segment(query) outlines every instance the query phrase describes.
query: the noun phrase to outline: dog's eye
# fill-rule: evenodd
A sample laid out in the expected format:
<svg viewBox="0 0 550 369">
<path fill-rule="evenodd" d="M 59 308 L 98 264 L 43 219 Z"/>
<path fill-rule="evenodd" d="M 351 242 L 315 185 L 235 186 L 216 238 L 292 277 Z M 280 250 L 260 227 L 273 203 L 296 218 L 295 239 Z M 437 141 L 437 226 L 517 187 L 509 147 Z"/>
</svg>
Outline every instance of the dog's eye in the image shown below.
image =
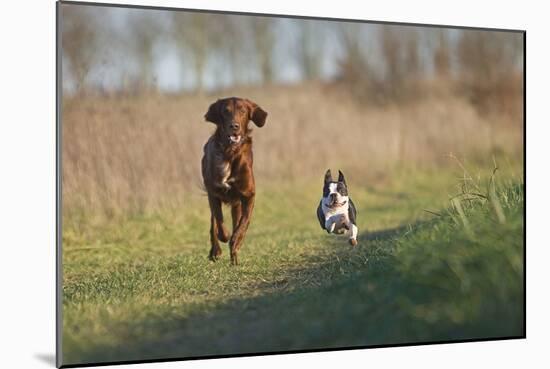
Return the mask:
<svg viewBox="0 0 550 369">
<path fill-rule="evenodd" d="M 347 195 L 347 191 L 346 187 L 342 184 L 339 183 L 337 186 L 337 190 L 342 196 L 346 196 Z"/>
</svg>

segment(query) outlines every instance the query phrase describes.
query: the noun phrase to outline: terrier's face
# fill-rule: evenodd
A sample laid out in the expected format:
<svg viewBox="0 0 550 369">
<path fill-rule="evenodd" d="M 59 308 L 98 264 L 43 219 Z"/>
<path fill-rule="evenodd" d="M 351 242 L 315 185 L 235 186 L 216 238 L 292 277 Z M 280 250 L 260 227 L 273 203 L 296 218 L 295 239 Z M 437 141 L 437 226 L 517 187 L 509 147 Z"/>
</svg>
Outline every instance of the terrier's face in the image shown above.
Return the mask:
<svg viewBox="0 0 550 369">
<path fill-rule="evenodd" d="M 330 169 L 328 169 L 325 175 L 323 191 L 323 203 L 328 207 L 332 208 L 336 208 L 347 204 L 349 200 L 348 191 L 347 187 L 343 173 L 339 171 L 338 181 L 333 181 Z"/>
</svg>

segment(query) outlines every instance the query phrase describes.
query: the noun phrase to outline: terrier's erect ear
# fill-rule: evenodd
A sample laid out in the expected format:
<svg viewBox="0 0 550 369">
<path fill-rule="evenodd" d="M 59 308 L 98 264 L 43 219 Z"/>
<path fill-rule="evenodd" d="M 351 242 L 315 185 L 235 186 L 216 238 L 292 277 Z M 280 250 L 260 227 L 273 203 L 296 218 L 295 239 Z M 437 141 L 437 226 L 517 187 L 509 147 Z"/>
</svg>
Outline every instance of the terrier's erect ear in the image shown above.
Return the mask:
<svg viewBox="0 0 550 369">
<path fill-rule="evenodd" d="M 330 169 L 328 169 L 325 174 L 324 181 L 326 183 L 333 182 L 332 177 Z"/>
<path fill-rule="evenodd" d="M 220 113 L 222 101 L 218 99 L 217 101 L 211 104 L 207 112 L 204 117 L 206 121 L 211 122 L 216 124 L 220 124 L 222 120 L 221 117 L 221 111 Z"/>
<path fill-rule="evenodd" d="M 268 113 L 266 112 L 255 103 L 250 100 L 246 99 L 246 101 L 249 107 L 249 120 L 252 120 L 255 124 L 255 125 L 259 127 L 263 127 L 265 124 Z"/>
<path fill-rule="evenodd" d="M 343 173 L 339 170 L 339 173 L 338 182 L 344 182 L 342 183 L 346 184 L 345 178 Z"/>
</svg>

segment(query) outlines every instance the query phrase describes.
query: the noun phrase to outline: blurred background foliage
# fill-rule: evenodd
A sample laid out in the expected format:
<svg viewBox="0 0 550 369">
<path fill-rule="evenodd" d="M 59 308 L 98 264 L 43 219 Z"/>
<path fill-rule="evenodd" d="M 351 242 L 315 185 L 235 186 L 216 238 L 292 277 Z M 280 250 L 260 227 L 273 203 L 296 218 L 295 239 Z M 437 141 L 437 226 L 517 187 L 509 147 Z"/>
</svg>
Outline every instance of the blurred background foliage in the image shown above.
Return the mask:
<svg viewBox="0 0 550 369">
<path fill-rule="evenodd" d="M 200 191 L 200 160 L 202 146 L 214 127 L 203 122 L 206 109 L 214 99 L 226 96 L 242 96 L 252 99 L 269 112 L 268 125 L 255 135 L 256 173 L 258 180 L 280 178 L 290 181 L 315 179 L 332 165 L 350 173 L 352 180 L 372 182 L 399 168 L 429 168 L 445 165 L 451 152 L 463 158 L 491 160 L 494 155 L 521 159 L 523 154 L 523 34 L 516 32 L 492 31 L 206 13 L 61 4 L 63 115 L 63 173 L 64 207 L 76 209 L 93 209 L 108 213 L 148 210 L 180 205 L 184 197 Z"/>
<path fill-rule="evenodd" d="M 63 91 L 68 94 L 134 94 L 152 91 L 166 93 L 193 92 L 213 92 L 230 87 L 272 84 L 298 84 L 307 81 L 319 81 L 343 86 L 358 99 L 378 103 L 419 97 L 428 92 L 422 85 L 431 79 L 454 81 L 458 90 L 480 104 L 520 89 L 523 64 L 523 38 L 521 33 L 348 22 L 235 15 L 70 5 L 62 5 L 62 39 L 64 71 Z"/>
</svg>

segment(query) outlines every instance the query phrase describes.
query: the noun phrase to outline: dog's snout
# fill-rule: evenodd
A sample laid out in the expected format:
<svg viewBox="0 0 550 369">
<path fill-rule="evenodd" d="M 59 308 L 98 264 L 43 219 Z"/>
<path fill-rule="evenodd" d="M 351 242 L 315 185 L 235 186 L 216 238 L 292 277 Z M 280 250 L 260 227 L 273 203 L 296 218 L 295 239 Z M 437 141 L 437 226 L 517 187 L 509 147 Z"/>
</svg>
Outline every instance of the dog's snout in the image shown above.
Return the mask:
<svg viewBox="0 0 550 369">
<path fill-rule="evenodd" d="M 230 127 L 235 131 L 239 130 L 240 126 L 237 122 L 232 122 Z"/>
</svg>

